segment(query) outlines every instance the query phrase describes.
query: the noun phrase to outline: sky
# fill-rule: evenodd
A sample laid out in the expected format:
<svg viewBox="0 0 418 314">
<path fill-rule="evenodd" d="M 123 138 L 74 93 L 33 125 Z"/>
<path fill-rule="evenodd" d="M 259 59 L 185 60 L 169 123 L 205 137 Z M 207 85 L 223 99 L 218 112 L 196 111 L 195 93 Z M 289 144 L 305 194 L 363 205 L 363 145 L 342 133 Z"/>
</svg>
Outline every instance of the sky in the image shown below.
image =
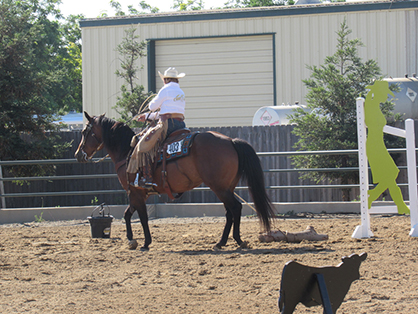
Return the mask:
<svg viewBox="0 0 418 314">
<path fill-rule="evenodd" d="M 58 6 L 64 16 L 80 14 L 83 14 L 87 18 L 95 18 L 104 12 L 110 17 L 115 15 L 115 11 L 110 7 L 110 0 L 60 0 L 63 2 Z M 156 7 L 160 9 L 159 13 L 165 12 L 176 11 L 170 8 L 174 5 L 174 0 L 145 0 L 145 2 L 153 7 Z M 122 6 L 122 11 L 128 14 L 128 5 L 133 5 L 136 9 L 140 10 L 140 6 L 138 4 L 142 0 L 117 0 Z M 213 7 L 222 7 L 227 0 L 203 0 L 205 10 Z"/>
</svg>

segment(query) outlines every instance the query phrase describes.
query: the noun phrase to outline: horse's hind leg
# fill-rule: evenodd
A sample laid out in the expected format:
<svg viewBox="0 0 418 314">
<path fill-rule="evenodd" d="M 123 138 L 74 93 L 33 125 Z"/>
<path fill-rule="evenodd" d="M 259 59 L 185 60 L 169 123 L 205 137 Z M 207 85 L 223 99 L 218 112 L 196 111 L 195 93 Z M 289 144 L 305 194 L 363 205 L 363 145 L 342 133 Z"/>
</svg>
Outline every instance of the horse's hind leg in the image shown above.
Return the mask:
<svg viewBox="0 0 418 314">
<path fill-rule="evenodd" d="M 226 245 L 231 228 L 233 225 L 233 237 L 237 243 L 237 244 L 241 246 L 243 242 L 240 236 L 240 225 L 242 209 L 242 205 L 235 197 L 232 192 L 228 191 L 222 192 L 214 192 L 218 197 L 224 204 L 226 211 L 226 223 L 222 235 L 220 242 L 217 243 L 215 247 L 220 248 Z"/>
<path fill-rule="evenodd" d="M 232 213 L 229 209 L 225 207 L 226 211 L 226 222 L 222 235 L 221 240 L 214 246 L 219 249 L 226 245 L 228 238 L 233 222 L 233 217 Z"/>
<path fill-rule="evenodd" d="M 144 203 L 140 205 L 138 212 L 143 230 L 145 239 L 144 244 L 141 248 L 141 250 L 146 251 L 150 250 L 149 249 L 149 245 L 151 244 L 152 240 L 148 222 L 148 215 L 146 206 L 145 201 Z"/>
</svg>

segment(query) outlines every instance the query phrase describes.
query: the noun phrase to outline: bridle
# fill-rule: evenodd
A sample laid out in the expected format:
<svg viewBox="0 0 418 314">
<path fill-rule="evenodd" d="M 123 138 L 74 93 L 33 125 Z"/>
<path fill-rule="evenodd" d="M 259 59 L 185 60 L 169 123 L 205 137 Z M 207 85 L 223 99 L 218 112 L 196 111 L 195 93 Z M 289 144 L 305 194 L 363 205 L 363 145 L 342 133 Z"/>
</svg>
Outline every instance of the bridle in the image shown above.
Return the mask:
<svg viewBox="0 0 418 314">
<path fill-rule="evenodd" d="M 89 117 L 91 116 L 86 115 L 86 117 L 88 116 L 89 123 L 88 121 L 88 123 L 83 131 L 85 134 L 81 133 L 83 134 L 83 139 L 79 146 L 79 150 L 77 150 L 76 154 L 81 153 L 82 157 L 86 162 L 91 159 L 95 154 L 95 153 L 103 148 L 104 144 L 103 140 L 101 141 L 98 140 L 95 134 L 92 130 L 93 126 L 92 121 L 94 121 L 95 117 L 91 118 Z M 89 158 L 84 150 L 85 145 L 87 139 L 90 134 L 91 132 L 91 136 L 95 139 L 98 144 L 98 145 L 91 155 Z M 157 94 L 152 94 L 143 102 L 139 110 L 137 115 L 133 117 L 126 122 L 127 123 L 131 121 L 139 115 L 147 110 L 147 106 L 145 106 L 148 100 L 152 97 L 156 95 Z M 94 162 L 97 163 L 102 161 L 106 159 L 109 155 L 108 153 L 107 155 Z"/>
<path fill-rule="evenodd" d="M 85 130 L 85 134 L 83 136 L 83 140 L 80 146 L 80 150 L 83 156 L 83 157 L 86 161 L 92 158 L 95 154 L 95 153 L 103 148 L 104 142 L 98 140 L 94 132 L 92 131 L 93 125 L 89 122 L 86 126 Z M 86 142 L 86 140 L 90 134 L 91 132 L 91 136 L 95 139 L 98 144 L 98 145 L 91 155 L 92 156 L 88 157 L 86 151 L 85 153 L 84 149 Z"/>
</svg>

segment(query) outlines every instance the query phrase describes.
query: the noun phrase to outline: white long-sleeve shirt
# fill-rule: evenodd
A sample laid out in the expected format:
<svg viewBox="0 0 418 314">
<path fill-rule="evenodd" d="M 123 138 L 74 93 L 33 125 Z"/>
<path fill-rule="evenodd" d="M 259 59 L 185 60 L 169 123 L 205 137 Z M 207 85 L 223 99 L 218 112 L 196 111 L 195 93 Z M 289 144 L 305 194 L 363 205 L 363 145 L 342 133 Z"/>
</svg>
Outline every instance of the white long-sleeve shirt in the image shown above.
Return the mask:
<svg viewBox="0 0 418 314">
<path fill-rule="evenodd" d="M 174 82 L 169 83 L 164 85 L 160 90 L 157 96 L 149 103 L 149 108 L 152 112 L 148 118 L 153 119 L 158 118 L 159 115 L 171 113 L 178 113 L 184 115 L 185 111 L 185 94 L 180 88 L 179 84 Z M 160 109 L 159 113 L 154 113 L 153 111 Z"/>
</svg>

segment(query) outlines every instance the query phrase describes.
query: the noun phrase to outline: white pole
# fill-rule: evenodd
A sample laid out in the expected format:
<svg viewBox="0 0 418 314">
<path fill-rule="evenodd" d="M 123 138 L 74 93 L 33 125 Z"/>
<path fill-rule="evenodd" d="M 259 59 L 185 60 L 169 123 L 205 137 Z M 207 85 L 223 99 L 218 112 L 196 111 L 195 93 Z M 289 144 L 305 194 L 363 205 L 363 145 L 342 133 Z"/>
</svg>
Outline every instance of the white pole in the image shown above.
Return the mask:
<svg viewBox="0 0 418 314">
<path fill-rule="evenodd" d="M 416 156 L 415 137 L 414 120 L 408 118 L 405 122 L 406 139 L 407 159 L 408 181 L 410 208 L 411 230 L 409 235 L 413 237 L 418 237 L 418 208 L 417 185 Z"/>
<path fill-rule="evenodd" d="M 364 114 L 364 107 L 365 99 L 361 97 L 356 99 L 357 111 L 357 120 L 358 142 L 359 173 L 360 187 L 360 195 L 361 225 L 356 227 L 356 228 L 352 235 L 353 238 L 369 238 L 374 236 L 370 229 L 370 215 L 368 209 L 368 188 L 369 184 L 368 175 L 368 163 L 366 151 L 366 128 Z"/>
</svg>

